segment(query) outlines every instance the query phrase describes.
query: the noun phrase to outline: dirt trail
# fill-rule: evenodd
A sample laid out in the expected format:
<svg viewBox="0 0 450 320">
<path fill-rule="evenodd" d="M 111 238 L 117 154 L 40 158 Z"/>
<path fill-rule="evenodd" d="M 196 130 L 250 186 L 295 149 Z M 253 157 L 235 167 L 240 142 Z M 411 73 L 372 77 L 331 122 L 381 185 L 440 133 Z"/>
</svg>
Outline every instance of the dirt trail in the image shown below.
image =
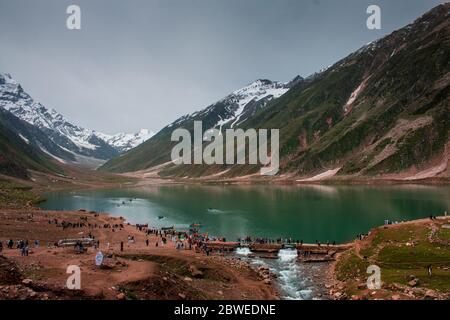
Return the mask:
<svg viewBox="0 0 450 320">
<path fill-rule="evenodd" d="M 170 240 L 166 246 L 155 246 L 161 239 L 153 235 L 149 236 L 132 225 L 128 225 L 123 219 L 109 216 L 77 211 L 68 212 L 46 211 L 33 209 L 13 210 L 0 210 L 0 232 L 3 243 L 8 239 L 16 240 L 21 239 L 29 241 L 31 250 L 29 257 L 22 257 L 18 249 L 6 249 L 2 252 L 7 259 L 18 265 L 22 279 L 29 279 L 34 283 L 53 288 L 63 289 L 69 276 L 66 272 L 68 265 L 80 266 L 83 295 L 105 299 L 115 299 L 123 292 L 136 299 L 181 299 L 185 298 L 194 299 L 210 298 L 215 299 L 277 299 L 276 289 L 259 279 L 256 271 L 236 260 L 219 256 L 209 256 L 189 250 L 177 250 Z M 109 268 L 100 268 L 95 265 L 96 249 L 90 247 L 86 254 L 77 254 L 73 248 L 53 248 L 53 242 L 63 239 L 86 237 L 90 233 L 100 241 L 100 250 L 104 253 L 114 253 L 113 265 Z M 86 220 L 92 226 L 96 224 L 97 228 L 79 227 L 62 229 L 50 221 L 55 220 L 74 223 Z M 192 264 L 204 272 L 204 278 L 197 278 L 191 275 L 190 269 Z M 107 225 L 122 225 L 124 228 L 103 228 Z M 37 238 L 40 242 L 40 247 L 35 249 L 33 243 Z M 127 236 L 134 236 L 135 243 L 128 243 Z M 124 242 L 124 252 L 120 251 L 120 243 Z M 145 244 L 149 239 L 149 247 Z"/>
</svg>

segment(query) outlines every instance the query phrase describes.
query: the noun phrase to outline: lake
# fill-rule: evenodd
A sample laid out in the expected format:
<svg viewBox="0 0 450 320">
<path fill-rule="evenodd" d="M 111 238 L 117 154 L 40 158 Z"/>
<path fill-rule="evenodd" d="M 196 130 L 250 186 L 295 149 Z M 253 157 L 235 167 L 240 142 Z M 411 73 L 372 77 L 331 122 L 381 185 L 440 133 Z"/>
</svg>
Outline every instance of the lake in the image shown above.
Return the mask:
<svg viewBox="0 0 450 320">
<path fill-rule="evenodd" d="M 227 240 L 234 241 L 239 237 L 250 235 L 254 236 L 275 238 L 290 238 L 306 242 L 325 241 L 345 242 L 354 239 L 358 233 L 366 233 L 372 228 L 383 224 L 385 219 L 396 221 L 408 220 L 427 217 L 431 215 L 441 215 L 450 208 L 450 187 L 425 186 L 419 185 L 397 186 L 274 186 L 209 186 L 187 185 L 162 185 L 136 189 L 93 190 L 70 192 L 55 192 L 46 195 L 47 201 L 41 204 L 41 208 L 55 210 L 73 210 L 84 209 L 110 213 L 115 216 L 122 216 L 132 223 L 148 223 L 152 226 L 159 227 L 175 226 L 181 229 L 194 222 L 203 223 L 202 231 L 217 236 L 224 236 Z"/>
</svg>

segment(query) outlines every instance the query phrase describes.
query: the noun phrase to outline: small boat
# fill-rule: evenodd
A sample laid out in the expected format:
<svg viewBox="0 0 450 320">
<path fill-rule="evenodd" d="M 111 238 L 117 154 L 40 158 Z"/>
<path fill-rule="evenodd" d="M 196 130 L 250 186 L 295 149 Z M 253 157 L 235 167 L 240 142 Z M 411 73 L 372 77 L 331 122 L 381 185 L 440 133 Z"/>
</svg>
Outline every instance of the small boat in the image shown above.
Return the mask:
<svg viewBox="0 0 450 320">
<path fill-rule="evenodd" d="M 190 228 L 199 228 L 203 225 L 200 223 L 192 223 L 190 226 Z"/>
<path fill-rule="evenodd" d="M 163 219 L 165 217 L 163 216 L 158 216 L 158 219 Z"/>
<path fill-rule="evenodd" d="M 220 214 L 225 212 L 223 211 L 218 209 L 212 208 L 208 208 L 207 211 L 212 214 Z"/>
</svg>

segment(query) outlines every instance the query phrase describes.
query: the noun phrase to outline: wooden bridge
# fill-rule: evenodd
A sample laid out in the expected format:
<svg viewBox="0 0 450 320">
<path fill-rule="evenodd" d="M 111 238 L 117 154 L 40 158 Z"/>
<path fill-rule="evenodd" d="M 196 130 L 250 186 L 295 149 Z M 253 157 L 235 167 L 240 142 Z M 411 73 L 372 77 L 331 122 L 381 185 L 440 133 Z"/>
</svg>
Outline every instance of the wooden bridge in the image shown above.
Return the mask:
<svg viewBox="0 0 450 320">
<path fill-rule="evenodd" d="M 263 243 L 265 244 L 256 243 L 242 244 L 238 242 L 222 242 L 216 241 L 214 242 L 209 242 L 205 243 L 206 248 L 212 251 L 231 252 L 235 251 L 238 247 L 248 247 L 251 252 L 250 257 L 255 257 L 269 259 L 277 259 L 279 251 L 283 249 L 296 249 L 298 254 L 298 260 L 305 263 L 318 262 L 325 262 L 335 260 L 335 255 L 340 252 L 350 249 L 353 245 L 352 243 L 334 245 L 328 244 L 323 245 L 315 244 L 283 244 Z"/>
</svg>

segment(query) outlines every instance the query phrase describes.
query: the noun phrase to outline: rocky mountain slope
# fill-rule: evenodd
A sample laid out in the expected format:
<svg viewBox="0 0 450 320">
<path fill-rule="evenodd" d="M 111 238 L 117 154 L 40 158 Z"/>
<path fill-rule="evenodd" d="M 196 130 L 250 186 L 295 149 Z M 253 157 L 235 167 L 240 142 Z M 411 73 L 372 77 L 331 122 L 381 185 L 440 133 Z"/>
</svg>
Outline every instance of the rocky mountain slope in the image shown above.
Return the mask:
<svg viewBox="0 0 450 320">
<path fill-rule="evenodd" d="M 227 103 L 219 102 L 199 113 L 182 118 L 165 128 L 147 142 L 123 155 L 106 163 L 101 170 L 120 172 L 144 170 L 170 161 L 170 133 L 177 127 L 192 129 L 192 120 L 203 120 L 203 130 L 220 125 L 228 125 L 237 128 L 271 128 L 280 129 L 281 174 L 312 179 L 331 175 L 360 176 L 386 176 L 403 174 L 426 178 L 425 171 L 436 175 L 447 170 L 449 154 L 449 116 L 450 48 L 449 3 L 434 8 L 411 24 L 379 40 L 369 44 L 306 81 L 300 81 L 280 97 L 253 109 L 249 106 L 260 100 L 250 100 L 244 108 L 235 106 L 233 110 L 251 110 L 246 117 L 228 113 Z M 240 176 L 257 173 L 259 168 L 255 166 L 166 165 L 159 174 L 182 177 L 194 177 L 222 173 L 221 177 Z"/>
<path fill-rule="evenodd" d="M 49 109 L 37 102 L 28 94 L 23 90 L 22 86 L 9 75 L 0 73 L 0 108 L 7 110 L 19 118 L 29 123 L 39 129 L 49 137 L 54 143 L 68 152 L 61 158 L 68 161 L 74 161 L 77 157 L 73 156 L 81 156 L 105 160 L 115 156 L 136 146 L 149 138 L 152 134 L 147 130 L 141 130 L 141 132 L 134 134 L 126 134 L 108 135 L 74 125 L 53 109 Z M 52 155 L 54 150 L 48 150 Z M 58 157 L 62 154 L 53 154 Z"/>
<path fill-rule="evenodd" d="M 112 159 L 103 166 L 102 170 L 121 172 L 143 170 L 170 161 L 170 150 L 173 145 L 170 141 L 170 133 L 177 127 L 192 129 L 193 120 L 202 120 L 204 130 L 214 127 L 255 128 L 280 129 L 281 173 L 302 177 L 312 177 L 329 172 L 333 174 L 366 176 L 394 174 L 408 170 L 414 172 L 419 171 L 436 162 L 445 170 L 448 158 L 449 108 L 450 52 L 449 3 L 437 7 L 408 26 L 364 47 L 322 72 L 306 80 L 301 79 L 291 86 L 290 90 L 282 85 L 276 85 L 284 89 L 271 96 L 274 100 L 269 102 L 263 98 L 243 100 L 244 107 L 238 103 L 229 105 L 240 92 L 250 92 L 264 81 L 252 84 L 200 112 L 177 120 L 145 143 L 118 158 Z M 168 165 L 161 171 L 162 175 L 181 176 L 202 176 L 223 172 L 223 177 L 246 175 L 259 172 L 258 166 L 178 166 Z M 263 107 L 256 105 L 263 100 Z"/>
<path fill-rule="evenodd" d="M 448 162 L 447 148 L 449 141 L 450 30 L 449 15 L 450 4 L 438 6 L 411 24 L 377 41 L 365 46 L 353 54 L 337 63 L 317 78 L 304 89 L 291 91 L 275 102 L 273 106 L 245 123 L 244 127 L 260 127 L 281 128 L 280 138 L 281 154 L 283 158 L 282 171 L 304 176 L 319 174 L 327 170 L 336 170 L 339 175 L 363 175 L 367 176 L 397 174 L 404 171 L 417 172 L 437 162 L 439 167 Z"/>
<path fill-rule="evenodd" d="M 228 128 L 237 128 L 244 122 L 265 108 L 270 101 L 283 95 L 293 86 L 303 84 L 308 81 L 300 77 L 297 77 L 290 82 L 286 83 L 275 82 L 268 80 L 258 80 L 240 89 L 233 92 L 224 98 L 202 110 L 184 116 L 178 119 L 164 128 L 145 143 L 136 148 L 131 150 L 117 158 L 113 159 L 104 165 L 100 170 L 109 170 L 117 172 L 139 170 L 170 161 L 170 157 L 171 149 L 175 143 L 171 142 L 171 134 L 174 129 L 183 127 L 193 132 L 193 121 L 202 121 L 204 130 L 215 128 L 223 131 Z"/>
<path fill-rule="evenodd" d="M 19 119 L 7 111 L 0 109 L 0 174 L 22 178 L 26 179 L 29 178 L 29 170 L 35 170 L 43 172 L 62 173 L 62 169 L 57 164 L 55 160 L 49 154 L 49 150 L 62 157 L 70 157 L 71 155 L 62 150 L 49 139 L 38 129 L 24 121 Z"/>
</svg>

